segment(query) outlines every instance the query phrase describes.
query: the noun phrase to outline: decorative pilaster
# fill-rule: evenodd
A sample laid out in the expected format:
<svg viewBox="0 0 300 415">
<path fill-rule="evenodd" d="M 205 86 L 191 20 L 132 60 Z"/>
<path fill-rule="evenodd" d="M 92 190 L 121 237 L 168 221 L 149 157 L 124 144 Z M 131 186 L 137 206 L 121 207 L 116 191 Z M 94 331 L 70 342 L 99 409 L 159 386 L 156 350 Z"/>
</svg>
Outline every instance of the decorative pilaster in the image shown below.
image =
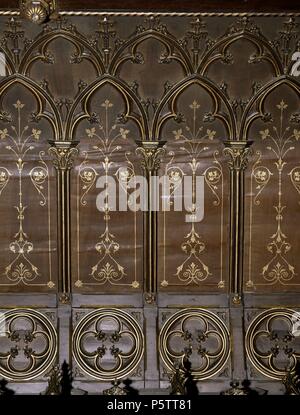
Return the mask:
<svg viewBox="0 0 300 415">
<path fill-rule="evenodd" d="M 74 157 L 78 154 L 78 149 L 76 148 L 77 142 L 55 141 L 50 142 L 51 146 L 48 153 L 53 156 L 53 162 L 54 166 L 57 171 L 57 190 L 58 212 L 58 239 L 59 261 L 59 283 L 61 295 L 61 300 L 64 304 L 68 302 L 71 286 L 71 264 L 70 253 L 71 249 L 70 226 L 70 171 L 73 166 Z"/>
<path fill-rule="evenodd" d="M 240 304 L 243 284 L 243 249 L 244 227 L 244 172 L 248 162 L 248 158 L 251 153 L 250 147 L 253 141 L 226 141 L 225 144 L 224 154 L 230 157 L 229 158 L 228 164 L 230 171 L 230 280 L 231 294 L 233 295 L 232 300 L 234 304 Z"/>
<path fill-rule="evenodd" d="M 160 164 L 160 158 L 164 155 L 165 151 L 163 147 L 166 142 L 164 141 L 139 141 L 136 153 L 142 156 L 141 164 L 148 184 L 147 211 L 144 214 L 144 273 L 145 277 L 144 282 L 145 302 L 148 304 L 154 304 L 156 299 L 157 285 L 157 212 L 152 210 L 153 202 L 156 196 L 153 192 L 151 184 L 151 178 L 157 174 Z"/>
</svg>

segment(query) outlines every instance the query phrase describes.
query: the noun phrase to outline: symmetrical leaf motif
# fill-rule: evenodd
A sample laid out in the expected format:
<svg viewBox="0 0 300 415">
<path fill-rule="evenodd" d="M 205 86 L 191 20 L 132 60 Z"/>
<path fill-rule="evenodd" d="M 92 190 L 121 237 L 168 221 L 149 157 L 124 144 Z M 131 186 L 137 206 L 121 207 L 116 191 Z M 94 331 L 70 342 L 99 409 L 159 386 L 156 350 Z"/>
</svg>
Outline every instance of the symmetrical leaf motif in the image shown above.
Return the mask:
<svg viewBox="0 0 300 415">
<path fill-rule="evenodd" d="M 192 124 L 188 125 L 185 121 L 184 127 L 173 131 L 175 141 L 180 142 L 180 150 L 187 156 L 188 164 L 192 177 L 192 185 L 195 186 L 196 178 L 200 165 L 199 161 L 203 152 L 209 151 L 208 140 L 213 141 L 216 135 L 216 131 L 204 127 L 199 122 L 198 111 L 200 108 L 200 104 L 195 98 L 189 106 L 189 108 L 192 113 Z M 192 221 L 190 230 L 184 238 L 184 241 L 181 245 L 181 249 L 187 257 L 182 263 L 178 265 L 175 275 L 178 280 L 171 285 L 187 285 L 194 284 L 198 285 L 207 279 L 211 274 L 209 267 L 201 258 L 201 254 L 205 251 L 206 246 L 196 228 L 196 223 Z M 216 206 L 220 203 L 220 198 L 217 192 L 219 184 L 222 186 L 223 177 L 222 168 L 217 158 L 218 152 L 214 153 L 214 166 L 207 168 L 203 175 L 207 184 L 216 198 L 214 202 Z M 171 157 L 165 168 L 165 173 L 169 178 L 171 185 L 171 190 L 169 198 L 171 200 L 176 190 L 182 183 L 185 173 L 178 167 L 174 163 L 174 152 L 169 152 Z M 190 215 L 197 215 L 197 210 L 196 201 L 194 195 L 189 212 Z M 165 275 L 161 283 L 161 287 L 167 287 L 170 283 Z"/>
<path fill-rule="evenodd" d="M 124 267 L 117 261 L 117 254 L 120 249 L 120 245 L 115 236 L 110 230 L 111 208 L 108 202 L 103 206 L 104 220 L 104 230 L 100 236 L 95 248 L 100 257 L 99 261 L 91 268 L 90 276 L 100 285 L 108 284 L 115 285 L 128 285 L 136 289 L 140 286 L 135 277 L 131 284 L 122 281 L 126 275 Z M 106 201 L 108 198 L 108 180 L 110 169 L 114 164 L 111 160 L 113 154 L 122 149 L 120 140 L 127 140 L 130 130 L 119 126 L 117 120 L 113 120 L 110 112 L 114 105 L 109 99 L 105 99 L 101 106 L 103 110 L 97 126 L 85 129 L 88 138 L 94 141 L 92 152 L 98 154 L 102 160 L 99 165 L 105 177 L 106 189 Z M 99 174 L 94 166 L 89 166 L 88 153 L 84 152 L 84 159 L 79 168 L 79 173 L 78 178 L 81 183 L 82 194 L 80 198 L 80 202 L 82 206 L 87 206 L 86 196 L 93 187 Z M 124 155 L 127 163 L 126 168 L 120 168 L 115 174 L 122 188 L 125 189 L 127 181 L 135 175 L 134 167 L 128 157 L 128 152 Z M 74 285 L 79 288 L 84 284 L 79 278 Z"/>
<path fill-rule="evenodd" d="M 26 164 L 26 155 L 35 149 L 34 142 L 39 141 L 42 131 L 35 128 L 30 129 L 28 125 L 22 125 L 22 111 L 25 106 L 19 99 L 13 105 L 16 112 L 17 125 L 10 125 L 10 129 L 6 128 L 0 130 L 0 139 L 8 142 L 6 149 L 13 155 L 19 176 L 18 185 L 18 205 L 14 207 L 17 211 L 18 229 L 14 236 L 14 240 L 10 243 L 9 248 L 14 258 L 5 268 L 4 276 L 14 285 L 22 283 L 26 285 L 31 285 L 37 278 L 40 274 L 40 271 L 30 258 L 30 254 L 34 251 L 34 246 L 24 229 L 25 213 L 28 207 L 24 203 L 24 197 L 23 182 L 25 174 L 24 167 Z M 45 190 L 44 184 L 49 178 L 49 174 L 48 167 L 44 160 L 45 153 L 40 150 L 38 165 L 31 169 L 29 176 L 41 199 L 39 204 L 43 207 L 47 205 L 48 194 L 44 192 L 48 188 L 49 182 Z M 0 195 L 8 184 L 11 174 L 7 168 L 0 167 Z M 53 289 L 55 285 L 51 278 L 51 274 L 47 286 Z"/>
<path fill-rule="evenodd" d="M 275 157 L 274 166 L 275 164 L 278 180 L 277 204 L 274 207 L 275 212 L 276 230 L 270 237 L 271 241 L 267 245 L 267 250 L 272 258 L 262 267 L 261 274 L 266 282 L 272 284 L 285 284 L 294 279 L 297 274 L 294 265 L 289 262 L 286 255 L 291 251 L 292 247 L 287 235 L 284 231 L 284 214 L 288 207 L 283 204 L 283 182 L 285 170 L 288 164 L 286 160 L 289 153 L 296 149 L 293 143 L 298 141 L 300 137 L 300 131 L 296 129 L 291 130 L 290 126 L 285 126 L 285 113 L 289 105 L 282 100 L 276 106 L 276 110 L 279 114 L 275 119 L 279 119 L 279 127 L 273 125 L 272 129 L 268 128 L 259 132 L 261 140 L 267 143 L 266 149 Z M 260 204 L 259 197 L 264 189 L 269 183 L 271 176 L 276 175 L 265 166 L 261 164 L 262 153 L 259 150 L 257 160 L 253 165 L 251 177 L 251 194 L 254 194 L 253 202 L 256 206 Z M 297 173 L 298 169 L 294 168 L 289 174 L 294 185 L 297 191 Z M 247 288 L 252 288 L 254 285 L 250 274 L 247 283 Z M 256 187 L 254 192 L 254 183 Z"/>
</svg>

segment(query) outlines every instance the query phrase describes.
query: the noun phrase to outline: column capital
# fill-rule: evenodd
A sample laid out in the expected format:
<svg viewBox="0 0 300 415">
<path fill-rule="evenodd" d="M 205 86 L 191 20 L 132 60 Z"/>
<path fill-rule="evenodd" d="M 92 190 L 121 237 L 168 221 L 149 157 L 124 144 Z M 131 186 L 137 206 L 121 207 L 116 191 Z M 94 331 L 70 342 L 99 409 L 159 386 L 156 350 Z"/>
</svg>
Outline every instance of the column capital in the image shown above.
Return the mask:
<svg viewBox="0 0 300 415">
<path fill-rule="evenodd" d="M 55 168 L 59 170 L 70 170 L 73 166 L 74 156 L 78 155 L 79 151 L 77 147 L 78 143 L 77 141 L 49 141 L 51 146 L 48 151 L 51 156 L 53 156 L 53 163 Z"/>
<path fill-rule="evenodd" d="M 252 154 L 251 146 L 253 141 L 224 141 L 225 148 L 223 151 L 224 155 L 231 157 L 228 162 L 228 165 L 231 171 L 235 170 L 236 171 L 243 170 L 247 167 L 248 161 L 248 157 Z"/>
<path fill-rule="evenodd" d="M 144 285 L 145 291 L 144 298 L 144 302 L 150 306 L 155 305 L 157 288 L 157 235 L 156 231 L 157 227 L 157 212 L 152 211 L 152 201 L 154 197 L 152 186 L 148 186 L 147 200 L 148 208 L 144 215 Z M 136 154 L 141 156 L 141 165 L 147 180 L 150 180 L 156 173 L 159 168 L 161 156 L 165 154 L 165 150 L 163 147 L 166 142 L 164 141 L 154 140 L 156 141 L 138 141 L 137 144 Z"/>
<path fill-rule="evenodd" d="M 158 170 L 160 164 L 161 158 L 165 153 L 165 149 L 163 148 L 167 141 L 137 141 L 138 148 L 136 150 L 136 154 L 142 156 L 142 167 L 145 171 L 152 172 Z"/>
</svg>

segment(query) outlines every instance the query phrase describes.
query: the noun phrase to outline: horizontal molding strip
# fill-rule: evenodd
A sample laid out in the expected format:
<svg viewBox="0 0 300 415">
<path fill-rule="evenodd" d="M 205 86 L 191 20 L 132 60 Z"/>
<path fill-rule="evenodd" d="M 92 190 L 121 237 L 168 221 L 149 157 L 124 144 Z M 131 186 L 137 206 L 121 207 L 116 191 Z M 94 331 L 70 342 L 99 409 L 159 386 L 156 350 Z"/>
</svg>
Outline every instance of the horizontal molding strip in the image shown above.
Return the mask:
<svg viewBox="0 0 300 415">
<path fill-rule="evenodd" d="M 65 16 L 130 16 L 158 16 L 175 17 L 179 16 L 184 17 L 241 17 L 245 16 L 252 17 L 296 17 L 300 16 L 299 12 L 278 13 L 266 12 L 201 12 L 135 12 L 121 12 L 99 11 L 60 11 L 58 15 Z M 20 15 L 20 11 L 8 10 L 0 10 L 0 16 L 16 16 Z"/>
</svg>

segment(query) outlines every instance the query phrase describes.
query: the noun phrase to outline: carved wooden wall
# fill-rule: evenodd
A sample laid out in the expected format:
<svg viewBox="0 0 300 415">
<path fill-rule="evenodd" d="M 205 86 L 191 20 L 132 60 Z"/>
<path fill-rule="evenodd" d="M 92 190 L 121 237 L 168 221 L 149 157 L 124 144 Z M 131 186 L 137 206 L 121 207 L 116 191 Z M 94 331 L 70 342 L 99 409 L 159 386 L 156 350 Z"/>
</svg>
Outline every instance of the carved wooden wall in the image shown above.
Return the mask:
<svg viewBox="0 0 300 415">
<path fill-rule="evenodd" d="M 254 385 L 278 394 L 284 389 L 280 381 L 288 368 L 294 365 L 300 352 L 299 338 L 292 335 L 293 313 L 299 309 L 300 267 L 297 227 L 300 217 L 300 137 L 299 78 L 291 75 L 293 54 L 300 48 L 299 16 L 279 14 L 241 15 L 214 13 L 149 14 L 137 13 L 86 14 L 65 12 L 60 19 L 39 27 L 19 19 L 14 13 L 0 12 L 0 51 L 6 62 L 6 75 L 0 78 L 0 199 L 1 218 L 0 239 L 0 305 L 6 316 L 5 329 L 0 337 L 0 375 L 10 380 L 16 392 L 44 391 L 50 367 L 65 360 L 72 366 L 75 385 L 90 392 L 101 392 L 116 378 L 133 380 L 133 386 L 141 391 L 168 387 L 168 377 L 177 362 L 188 356 L 201 393 L 218 393 L 228 387 L 231 380 L 249 378 Z M 156 174 L 168 174 L 173 184 L 173 202 L 176 189 L 185 175 L 204 175 L 205 189 L 204 219 L 198 223 L 186 223 L 185 212 L 112 212 L 109 207 L 100 213 L 96 206 L 98 176 L 115 176 L 124 190 L 130 179 L 138 174 L 148 178 Z"/>
</svg>

